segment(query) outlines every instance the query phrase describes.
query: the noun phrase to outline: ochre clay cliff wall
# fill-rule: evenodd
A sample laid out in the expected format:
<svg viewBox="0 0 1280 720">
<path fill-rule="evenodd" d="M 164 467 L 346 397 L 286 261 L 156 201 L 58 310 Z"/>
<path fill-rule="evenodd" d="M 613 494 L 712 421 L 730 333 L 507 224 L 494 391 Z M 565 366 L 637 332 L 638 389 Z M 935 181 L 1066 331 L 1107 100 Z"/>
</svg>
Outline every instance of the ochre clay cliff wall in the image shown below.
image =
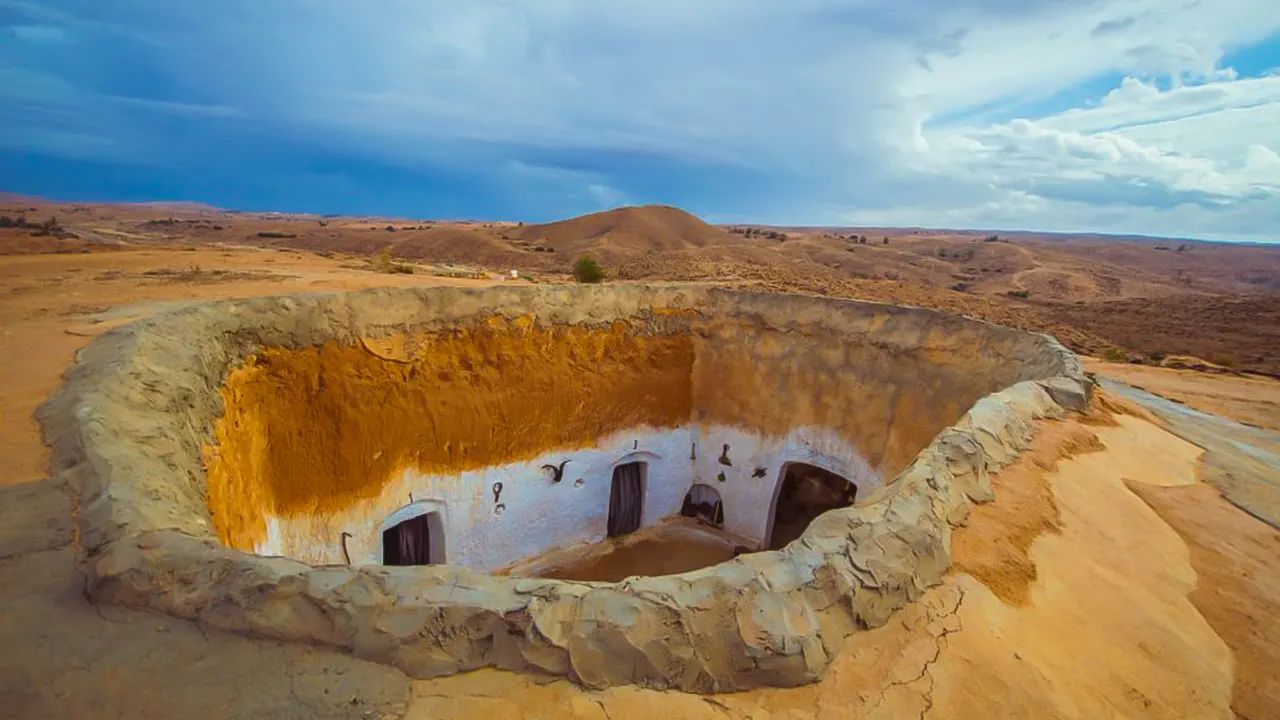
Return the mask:
<svg viewBox="0 0 1280 720">
<path fill-rule="evenodd" d="M 150 609 L 240 633 L 330 645 L 424 678 L 488 666 L 564 675 L 594 688 L 630 683 L 703 692 L 811 682 L 820 677 L 842 639 L 861 628 L 876 627 L 939 580 L 949 564 L 950 528 L 966 521 L 971 503 L 992 499 L 989 475 L 1027 447 L 1037 419 L 1086 406 L 1090 389 L 1076 358 L 1052 339 L 923 310 L 807 297 L 752 294 L 689 286 L 539 287 L 480 290 L 422 289 L 227 301 L 199 305 L 108 332 L 82 350 L 61 391 L 39 411 L 56 471 L 75 481 L 79 493 L 78 546 L 92 599 Z M 570 447 L 634 423 L 646 426 L 693 425 L 690 437 L 788 435 L 778 447 L 836 461 L 846 437 L 886 481 L 862 504 L 824 514 L 784 550 L 758 553 L 678 576 L 629 579 L 618 584 L 496 577 L 453 566 L 411 567 L 352 566 L 255 555 L 225 545 L 261 532 L 255 513 L 314 511 L 378 494 L 398 464 L 448 469 L 536 453 L 538 446 Z M 506 352 L 531 380 L 511 394 L 483 368 Z M 727 466 L 705 448 L 692 463 L 694 473 L 753 473 L 749 459 Z M 459 408 L 455 414 L 422 409 L 437 394 Z M 575 356 L 572 385 L 548 365 Z M 563 392 L 584 402 L 542 410 Z M 419 417 L 435 418 L 447 427 L 428 431 Z M 448 378 L 474 372 L 467 390 Z M 353 399 L 360 412 L 348 420 L 343 399 Z M 432 383 L 416 379 L 424 367 L 437 373 Z M 327 442 L 300 436 L 307 424 Z M 530 424 L 508 433 L 505 419 Z"/>
<path fill-rule="evenodd" d="M 457 550 L 448 559 L 480 570 L 501 567 L 565 542 L 597 540 L 602 536 L 608 489 L 533 499 L 527 489 L 547 483 L 534 459 L 554 452 L 573 463 L 570 473 L 578 478 L 588 456 L 574 454 L 627 430 L 636 435 L 634 449 L 652 455 L 648 506 L 672 513 L 693 482 L 712 483 L 725 500 L 730 529 L 763 542 L 783 462 L 799 460 L 827 467 L 868 490 L 904 468 L 914 456 L 979 398 L 1018 379 L 1012 357 L 1029 336 L 936 315 L 924 322 L 919 314 L 881 306 L 841 308 L 818 299 L 709 295 L 702 301 L 618 309 L 609 319 L 587 318 L 579 324 L 549 324 L 533 315 L 460 317 L 447 329 L 328 341 L 316 347 L 262 347 L 229 373 L 221 393 L 225 414 L 215 422 L 215 442 L 205 451 L 209 507 L 220 538 L 231 547 L 326 562 L 350 558 L 377 563 L 382 521 L 413 501 L 432 500 L 449 511 L 447 533 Z M 692 446 L 682 466 L 688 434 L 721 461 L 702 474 Z M 484 497 L 497 481 L 508 492 L 498 519 Z M 536 522 L 543 532 L 508 532 L 508 525 Z M 493 538 L 489 551 L 476 547 L 487 533 Z"/>
<path fill-rule="evenodd" d="M 695 350 L 694 419 L 779 437 L 798 427 L 826 427 L 848 440 L 883 477 L 891 477 L 907 466 L 915 455 L 981 397 L 1043 371 L 1030 362 L 1038 358 L 1037 337 L 956 317 L 887 306 L 838 306 L 818 297 L 749 295 L 709 312 Z"/>
<path fill-rule="evenodd" d="M 525 316 L 512 321 L 491 317 L 455 330 L 296 349 L 265 348 L 230 373 L 222 393 L 225 415 L 216 423 L 216 445 L 207 451 L 209 500 L 220 538 L 230 546 L 250 550 L 266 536 L 265 518 L 334 513 L 380 495 L 384 487 L 408 467 L 424 474 L 447 474 L 530 459 L 552 449 L 571 450 L 595 445 L 597 439 L 631 427 L 672 428 L 687 424 L 691 402 L 692 339 L 686 328 L 680 334 L 639 317 L 598 327 L 566 326 L 541 327 Z"/>
</svg>

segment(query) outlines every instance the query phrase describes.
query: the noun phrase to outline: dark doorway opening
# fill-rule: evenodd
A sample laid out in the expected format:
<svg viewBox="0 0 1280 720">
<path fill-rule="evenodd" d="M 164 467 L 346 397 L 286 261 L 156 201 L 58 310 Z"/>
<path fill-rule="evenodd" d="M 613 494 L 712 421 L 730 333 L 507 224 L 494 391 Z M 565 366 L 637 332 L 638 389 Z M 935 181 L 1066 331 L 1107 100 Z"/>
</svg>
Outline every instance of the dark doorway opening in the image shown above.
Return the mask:
<svg viewBox="0 0 1280 720">
<path fill-rule="evenodd" d="M 443 531 L 439 512 L 431 512 L 408 519 L 383 531 L 383 564 L 391 566 L 411 566 L 441 564 L 445 562 Z"/>
<path fill-rule="evenodd" d="M 790 463 L 783 467 L 783 477 L 775 496 L 769 538 L 769 550 L 781 549 L 799 537 L 813 520 L 827 511 L 852 505 L 856 496 L 857 486 L 841 476 L 818 467 L 802 463 Z"/>
<path fill-rule="evenodd" d="M 682 505 L 681 516 L 698 519 L 719 528 L 724 526 L 723 505 L 720 494 L 711 486 L 699 483 L 693 485 L 685 497 Z"/>
<path fill-rule="evenodd" d="M 647 469 L 647 462 L 633 462 L 616 466 L 613 473 L 609 505 L 607 528 L 607 537 L 616 537 L 633 532 L 641 526 Z"/>
</svg>

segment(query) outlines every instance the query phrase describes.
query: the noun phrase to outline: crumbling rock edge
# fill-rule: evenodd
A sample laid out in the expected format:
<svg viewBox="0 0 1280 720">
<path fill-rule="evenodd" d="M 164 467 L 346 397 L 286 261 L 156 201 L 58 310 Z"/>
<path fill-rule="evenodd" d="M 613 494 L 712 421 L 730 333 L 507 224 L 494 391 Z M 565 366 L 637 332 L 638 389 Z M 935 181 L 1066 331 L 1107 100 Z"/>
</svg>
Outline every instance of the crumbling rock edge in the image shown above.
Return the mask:
<svg viewBox="0 0 1280 720">
<path fill-rule="evenodd" d="M 250 635 L 334 646 L 424 679 L 488 666 L 568 677 L 593 689 L 628 684 L 700 692 L 724 692 L 763 686 L 793 686 L 817 681 L 849 633 L 885 624 L 893 613 L 938 583 L 948 568 L 951 529 L 966 522 L 971 504 L 993 499 L 989 474 L 1014 460 L 1031 442 L 1035 420 L 1086 408 L 1092 389 L 1076 357 L 1052 338 L 922 309 L 846 300 L 731 291 L 701 286 L 660 286 L 395 289 L 213 302 L 194 306 L 110 331 L 82 350 L 62 389 L 37 413 L 53 451 L 53 469 L 79 479 L 78 545 L 93 600 L 149 609 Z M 898 477 L 864 504 L 822 515 L 799 540 L 781 551 L 745 555 L 720 565 L 676 576 L 631 578 L 616 584 L 494 577 L 447 565 L 421 568 L 320 566 L 233 550 L 218 543 L 205 500 L 201 451 L 221 410 L 218 390 L 229 370 L 262 345 L 298 347 L 414 329 L 443 328 L 467 317 L 537 315 L 539 322 L 610 322 L 649 308 L 675 308 L 769 318 L 775 326 L 798 331 L 814 321 L 890 345 L 921 336 L 922 328 L 986 333 L 1016 347 L 1021 381 L 978 401 L 957 423 L 939 434 Z"/>
</svg>

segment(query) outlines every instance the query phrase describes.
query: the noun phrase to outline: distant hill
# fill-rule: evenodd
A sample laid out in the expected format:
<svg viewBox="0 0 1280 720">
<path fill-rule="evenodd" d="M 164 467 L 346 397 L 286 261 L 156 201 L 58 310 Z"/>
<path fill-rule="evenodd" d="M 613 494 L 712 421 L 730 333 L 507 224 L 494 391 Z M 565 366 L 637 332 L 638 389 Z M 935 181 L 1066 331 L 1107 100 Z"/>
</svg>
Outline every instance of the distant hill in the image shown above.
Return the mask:
<svg viewBox="0 0 1280 720">
<path fill-rule="evenodd" d="M 179 212 L 223 212 L 222 209 L 208 204 L 194 201 L 187 201 L 178 200 L 174 201 L 154 201 L 130 203 L 123 203 L 123 205 L 142 208 L 163 209 L 167 209 Z"/>
<path fill-rule="evenodd" d="M 422 231 L 413 232 L 404 237 L 404 233 L 390 245 L 392 255 L 406 259 L 465 264 L 503 270 L 513 267 L 527 267 L 539 260 L 529 252 L 512 246 L 483 229 L 473 229 L 457 227 L 433 227 Z"/>
<path fill-rule="evenodd" d="M 447 263 L 552 282 L 566 280 L 578 255 L 593 254 L 611 281 L 698 281 L 738 287 L 861 298 L 935 308 L 1021 328 L 1051 332 L 1077 351 L 1157 362 L 1166 356 L 1195 355 L 1232 368 L 1280 374 L 1280 341 L 1275 330 L 1280 318 L 1280 245 L 1246 245 L 1082 234 L 1064 235 L 901 228 L 781 228 L 756 225 L 713 226 L 684 211 L 668 206 L 626 207 L 536 226 L 508 222 L 456 221 L 219 211 L 194 203 L 125 204 L 69 204 L 1 193 L 0 255 L 17 254 L 147 250 L 207 245 L 302 250 L 343 258 L 348 265 L 376 270 L 381 253 L 414 264 L 416 272 L 435 273 L 424 265 Z M 14 222 L 17 218 L 56 219 L 64 233 L 51 235 Z"/>
<path fill-rule="evenodd" d="M 742 243 L 741 239 L 722 229 L 708 224 L 691 214 L 677 208 L 666 206 L 643 206 L 619 208 L 547 224 L 525 226 L 508 232 L 507 236 L 518 244 L 551 248 L 561 257 L 575 258 L 582 254 L 589 254 L 608 266 L 651 253 L 662 253 Z"/>
</svg>

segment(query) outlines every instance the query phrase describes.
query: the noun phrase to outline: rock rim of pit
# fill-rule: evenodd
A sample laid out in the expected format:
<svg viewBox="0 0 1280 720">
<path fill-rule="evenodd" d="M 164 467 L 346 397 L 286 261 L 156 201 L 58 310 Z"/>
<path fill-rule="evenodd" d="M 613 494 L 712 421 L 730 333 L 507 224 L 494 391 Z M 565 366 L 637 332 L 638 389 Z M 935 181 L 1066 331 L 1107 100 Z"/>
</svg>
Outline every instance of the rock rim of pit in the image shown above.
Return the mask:
<svg viewBox="0 0 1280 720">
<path fill-rule="evenodd" d="M 204 302 L 109 331 L 81 350 L 61 389 L 38 412 L 55 471 L 73 482 L 79 493 L 78 548 L 91 599 L 192 619 L 207 626 L 260 637 L 326 645 L 427 678 L 487 667 L 563 676 L 592 688 L 633 685 L 709 693 L 817 682 L 848 634 L 886 624 L 891 614 L 939 583 L 950 564 L 950 532 L 968 519 L 971 504 L 993 500 L 990 476 L 1029 446 L 1038 419 L 1086 409 L 1093 389 L 1077 357 L 1053 338 L 930 310 L 843 299 L 737 291 L 697 285 L 622 285 L 388 289 Z M 630 578 L 613 584 L 492 576 L 456 567 L 319 566 L 227 548 L 218 541 L 206 500 L 202 452 L 223 409 L 218 391 L 230 371 L 263 346 L 304 347 L 415 330 L 443 329 L 476 318 L 535 316 L 540 323 L 609 323 L 655 308 L 738 316 L 796 333 L 813 324 L 887 347 L 908 349 L 928 332 L 976 332 L 1011 351 L 1015 382 L 979 400 L 868 501 L 819 516 L 798 540 L 781 550 L 744 555 L 718 565 L 674 576 Z"/>
</svg>

